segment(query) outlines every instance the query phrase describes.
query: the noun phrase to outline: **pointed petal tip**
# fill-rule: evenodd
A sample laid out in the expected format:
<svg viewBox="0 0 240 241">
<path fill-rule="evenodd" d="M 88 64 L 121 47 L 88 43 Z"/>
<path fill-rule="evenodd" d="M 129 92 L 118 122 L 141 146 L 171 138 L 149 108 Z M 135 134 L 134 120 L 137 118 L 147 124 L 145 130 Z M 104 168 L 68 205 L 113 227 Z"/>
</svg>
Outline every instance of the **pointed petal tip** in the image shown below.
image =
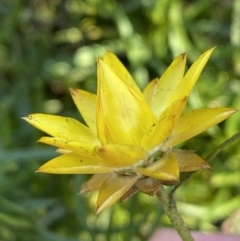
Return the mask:
<svg viewBox="0 0 240 241">
<path fill-rule="evenodd" d="M 209 58 L 214 50 L 215 50 L 216 46 L 214 47 L 209 49 L 204 52 L 201 56 L 210 56 L 207 58 Z"/>
<path fill-rule="evenodd" d="M 81 195 L 87 193 L 87 190 L 82 190 L 84 189 L 80 190 L 80 192 L 76 195 Z"/>
<path fill-rule="evenodd" d="M 104 54 L 104 56 L 111 54 L 113 54 L 111 51 L 107 50 L 106 50 Z"/>
<path fill-rule="evenodd" d="M 26 121 L 31 120 L 32 117 L 30 116 L 32 115 L 28 115 L 24 117 L 22 117 L 20 118 Z"/>
<path fill-rule="evenodd" d="M 100 57 L 96 56 L 96 61 L 98 65 L 101 61 L 102 61 Z"/>
<path fill-rule="evenodd" d="M 202 169 L 214 169 L 207 163 L 205 163 L 202 167 Z"/>
<path fill-rule="evenodd" d="M 185 52 L 180 55 L 184 61 L 185 58 L 186 60 L 186 52 Z"/>
<path fill-rule="evenodd" d="M 232 109 L 232 113 L 235 113 L 240 111 L 237 109 L 232 108 L 231 111 Z"/>
<path fill-rule="evenodd" d="M 228 111 L 228 117 L 229 117 L 234 114 L 240 111 L 237 109 L 225 107 L 229 109 L 225 112 L 227 113 Z"/>
<path fill-rule="evenodd" d="M 210 165 L 208 166 L 203 166 L 202 169 L 206 170 L 206 169 L 210 170 L 214 170 L 213 169 Z"/>
<path fill-rule="evenodd" d="M 95 215 L 98 215 L 102 210 L 101 206 L 97 206 L 95 210 Z"/>
<path fill-rule="evenodd" d="M 75 88 L 69 88 L 70 94 L 72 95 L 76 95 L 77 91 Z"/>
<path fill-rule="evenodd" d="M 80 195 L 85 194 L 89 192 L 91 192 L 87 187 L 86 188 L 84 184 L 83 187 L 77 195 Z"/>
<path fill-rule="evenodd" d="M 45 165 L 44 163 L 42 167 L 41 165 L 35 172 L 38 173 L 50 173 L 51 175 L 51 172 L 46 171 L 46 170 L 43 166 Z"/>
</svg>

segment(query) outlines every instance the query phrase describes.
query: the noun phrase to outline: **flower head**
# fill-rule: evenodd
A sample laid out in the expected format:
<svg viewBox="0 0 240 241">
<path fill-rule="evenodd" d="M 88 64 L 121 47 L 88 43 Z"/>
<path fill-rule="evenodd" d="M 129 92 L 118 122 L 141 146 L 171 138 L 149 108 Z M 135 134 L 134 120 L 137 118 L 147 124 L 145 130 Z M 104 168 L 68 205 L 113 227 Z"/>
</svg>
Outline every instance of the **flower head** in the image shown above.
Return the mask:
<svg viewBox="0 0 240 241">
<path fill-rule="evenodd" d="M 149 83 L 142 93 L 126 69 L 113 53 L 106 52 L 103 59 L 97 58 L 97 68 L 98 86 L 97 95 L 78 89 L 71 89 L 71 94 L 76 105 L 86 122 L 87 127 L 73 118 L 42 114 L 33 114 L 23 118 L 29 123 L 51 136 L 42 137 L 39 142 L 58 147 L 62 155 L 51 160 L 39 168 L 38 172 L 68 174 L 94 174 L 90 180 L 83 186 L 81 193 L 91 192 L 95 190 L 99 191 L 96 208 L 97 214 L 119 200 L 123 200 L 140 190 L 150 195 L 154 195 L 161 184 L 171 185 L 179 181 L 179 172 L 190 172 L 205 168 L 210 168 L 208 164 L 192 151 L 177 149 L 172 147 L 185 141 L 226 119 L 236 111 L 228 107 L 199 109 L 182 114 L 184 108 L 191 91 L 210 56 L 214 49 L 210 49 L 201 55 L 184 75 L 186 55 L 182 54 L 175 59 L 160 79 L 156 79 Z"/>
</svg>

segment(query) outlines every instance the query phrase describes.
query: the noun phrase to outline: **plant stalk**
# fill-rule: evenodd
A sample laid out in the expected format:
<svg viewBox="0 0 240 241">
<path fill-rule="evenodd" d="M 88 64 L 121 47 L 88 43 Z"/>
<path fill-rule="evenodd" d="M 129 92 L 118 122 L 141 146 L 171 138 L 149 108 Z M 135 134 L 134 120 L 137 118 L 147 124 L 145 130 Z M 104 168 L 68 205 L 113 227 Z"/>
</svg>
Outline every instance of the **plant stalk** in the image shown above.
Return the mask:
<svg viewBox="0 0 240 241">
<path fill-rule="evenodd" d="M 183 219 L 178 211 L 175 200 L 172 194 L 170 192 L 170 194 L 165 190 L 163 186 L 160 186 L 160 187 L 157 193 L 156 192 L 156 197 L 157 197 L 164 210 L 168 216 L 174 228 L 175 228 L 182 240 L 183 241 L 194 241 L 194 240 L 190 232 L 184 222 Z"/>
</svg>

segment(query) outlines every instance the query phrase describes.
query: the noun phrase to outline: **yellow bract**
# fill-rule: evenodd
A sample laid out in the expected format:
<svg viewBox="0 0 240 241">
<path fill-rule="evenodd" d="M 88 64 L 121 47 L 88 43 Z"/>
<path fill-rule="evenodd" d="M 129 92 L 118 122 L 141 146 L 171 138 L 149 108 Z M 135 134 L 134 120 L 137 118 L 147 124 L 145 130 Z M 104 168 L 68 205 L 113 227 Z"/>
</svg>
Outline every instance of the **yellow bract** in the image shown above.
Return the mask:
<svg viewBox="0 0 240 241">
<path fill-rule="evenodd" d="M 189 112 L 182 116 L 179 120 L 175 127 L 172 131 L 168 139 L 163 145 L 164 147 L 168 147 L 176 145 L 193 137 L 211 127 L 217 124 L 225 119 L 237 111 L 233 109 L 224 107 L 226 108 L 217 108 L 201 109 L 197 109 Z"/>
<path fill-rule="evenodd" d="M 203 109 L 194 110 L 182 115 L 182 111 L 186 104 L 189 95 L 213 50 L 209 49 L 198 58 L 184 75 L 186 60 L 186 55 L 182 54 L 175 59 L 160 79 L 155 79 L 147 85 L 142 93 L 128 71 L 113 53 L 107 51 L 102 60 L 97 57 L 97 69 L 98 87 L 96 95 L 83 90 L 71 89 L 71 95 L 87 126 L 69 117 L 64 117 L 42 114 L 32 114 L 23 119 L 51 136 L 42 137 L 39 142 L 58 147 L 61 155 L 51 160 L 39 168 L 38 172 L 66 174 L 94 174 L 90 180 L 84 185 L 80 193 L 84 193 L 99 190 L 98 200 L 97 198 L 96 214 L 115 203 L 118 200 L 124 200 L 139 191 L 153 196 L 162 184 L 172 185 L 178 182 L 180 172 L 189 172 L 211 167 L 193 151 L 176 149 L 172 147 L 189 139 L 224 120 L 237 111 L 226 107 L 221 108 Z"/>
<path fill-rule="evenodd" d="M 117 76 L 106 63 L 99 59 L 98 60 L 98 79 L 97 110 L 97 120 L 98 136 L 103 144 L 110 143 L 117 143 L 135 145 L 139 145 L 144 132 L 157 122 L 156 118 L 145 101 L 142 95 L 131 86 Z"/>
<path fill-rule="evenodd" d="M 99 191 L 96 208 L 96 213 L 98 213 L 110 206 L 122 197 L 136 182 L 139 178 L 140 177 L 139 175 L 131 176 L 122 176 L 115 172 L 112 172 L 103 182 Z"/>
<path fill-rule="evenodd" d="M 135 171 L 145 176 L 147 176 L 162 180 L 169 181 L 177 181 L 179 177 L 179 167 L 177 157 L 174 153 L 175 152 L 169 151 L 171 152 L 168 152 L 161 158 L 155 162 L 151 165 L 145 168 L 139 167 L 134 168 Z"/>
<path fill-rule="evenodd" d="M 71 94 L 74 101 L 79 111 L 83 117 L 87 124 L 90 129 L 95 133 L 97 133 L 96 118 L 96 95 L 93 94 L 83 90 L 77 89 L 70 89 Z"/>
<path fill-rule="evenodd" d="M 77 154 L 73 153 L 67 153 L 53 159 L 41 166 L 37 171 L 37 172 L 41 172 L 59 174 L 80 174 L 78 173 L 85 174 L 104 173 L 111 172 L 117 170 L 117 168 L 110 165 L 103 160 L 97 157 L 93 158 L 91 157 L 81 156 Z"/>
</svg>

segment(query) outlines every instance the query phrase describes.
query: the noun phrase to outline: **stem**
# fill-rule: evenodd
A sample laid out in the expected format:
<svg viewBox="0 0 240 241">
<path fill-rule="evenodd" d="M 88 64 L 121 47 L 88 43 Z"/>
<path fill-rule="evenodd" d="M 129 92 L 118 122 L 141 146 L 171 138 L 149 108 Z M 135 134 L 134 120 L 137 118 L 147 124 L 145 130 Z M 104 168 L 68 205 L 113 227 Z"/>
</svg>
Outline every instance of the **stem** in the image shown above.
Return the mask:
<svg viewBox="0 0 240 241">
<path fill-rule="evenodd" d="M 234 142 L 239 139 L 240 139 L 240 132 L 238 132 L 218 146 L 214 151 L 205 158 L 205 161 L 209 163 L 213 159 L 226 147 Z"/>
<path fill-rule="evenodd" d="M 190 178 L 195 172 L 192 172 L 184 178 L 181 182 L 174 186 L 170 192 L 170 193 L 167 192 L 161 184 L 160 188 L 156 194 L 156 198 L 157 197 L 164 210 L 168 216 L 173 226 L 176 230 L 182 239 L 182 241 L 194 241 L 194 240 L 190 232 L 184 222 L 183 219 L 178 211 L 175 200 L 173 195 L 177 188 L 178 188 Z M 240 139 L 240 132 L 238 132 L 230 138 L 222 143 L 210 154 L 205 158 L 206 162 L 210 162 L 227 146 L 231 144 L 237 140 Z M 157 152 L 156 152 L 151 154 L 153 158 Z"/>
<path fill-rule="evenodd" d="M 169 195 L 168 193 L 164 188 L 163 186 L 160 186 L 159 190 L 156 194 L 157 197 L 164 210 L 168 216 L 173 226 L 176 230 L 182 239 L 182 241 L 194 241 L 194 240 L 190 232 L 184 222 L 183 219 L 178 211 L 175 200 L 172 194 L 170 193 Z"/>
</svg>

